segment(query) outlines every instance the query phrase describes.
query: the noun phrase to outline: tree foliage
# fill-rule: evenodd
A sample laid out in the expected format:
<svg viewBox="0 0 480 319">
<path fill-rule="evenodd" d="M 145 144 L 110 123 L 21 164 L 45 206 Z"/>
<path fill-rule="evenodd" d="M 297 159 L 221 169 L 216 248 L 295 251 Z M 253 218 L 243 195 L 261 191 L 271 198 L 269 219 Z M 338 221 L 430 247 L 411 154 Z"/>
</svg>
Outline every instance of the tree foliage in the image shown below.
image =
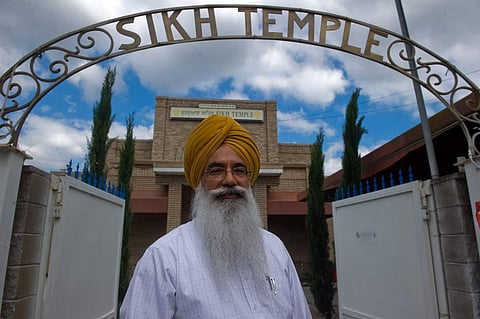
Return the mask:
<svg viewBox="0 0 480 319">
<path fill-rule="evenodd" d="M 87 139 L 87 145 L 88 151 L 86 167 L 88 172 L 94 176 L 105 179 L 107 174 L 105 162 L 108 150 L 113 140 L 109 140 L 108 135 L 112 122 L 113 124 L 114 117 L 112 113 L 111 101 L 113 93 L 112 89 L 115 81 L 116 69 L 108 68 L 107 72 L 104 79 L 101 92 L 100 101 L 95 104 L 93 110 L 93 117 L 92 134 L 90 139 Z"/>
<path fill-rule="evenodd" d="M 118 304 L 121 305 L 127 290 L 130 278 L 130 265 L 129 261 L 130 257 L 129 241 L 131 220 L 132 216 L 130 209 L 130 200 L 131 192 L 130 181 L 132 174 L 134 165 L 135 153 L 135 140 L 133 135 L 134 121 L 134 113 L 130 113 L 126 120 L 126 127 L 127 129 L 124 143 L 120 151 L 120 160 L 118 174 L 118 180 L 119 186 L 125 190 L 125 201 L 124 218 L 122 244 L 119 285 Z"/>
<path fill-rule="evenodd" d="M 358 99 L 361 90 L 360 88 L 356 88 L 352 95 L 350 100 L 346 108 L 345 119 L 343 129 L 344 153 L 342 159 L 342 164 L 343 172 L 341 182 L 341 187 L 345 188 L 359 183 L 361 174 L 361 156 L 358 151 L 360 141 L 363 134 L 367 133 L 367 130 L 362 125 L 365 116 L 358 118 Z"/>
<path fill-rule="evenodd" d="M 330 319 L 333 311 L 332 303 L 334 294 L 334 290 L 332 282 L 333 274 L 333 263 L 329 258 L 329 238 L 328 227 L 325 214 L 323 188 L 324 178 L 324 157 L 323 150 L 324 132 L 321 130 L 311 148 L 311 161 L 310 170 L 308 176 L 308 184 L 307 201 L 308 211 L 306 221 L 307 234 L 310 253 L 310 274 L 309 274 L 311 289 L 316 307 L 325 318 Z"/>
</svg>

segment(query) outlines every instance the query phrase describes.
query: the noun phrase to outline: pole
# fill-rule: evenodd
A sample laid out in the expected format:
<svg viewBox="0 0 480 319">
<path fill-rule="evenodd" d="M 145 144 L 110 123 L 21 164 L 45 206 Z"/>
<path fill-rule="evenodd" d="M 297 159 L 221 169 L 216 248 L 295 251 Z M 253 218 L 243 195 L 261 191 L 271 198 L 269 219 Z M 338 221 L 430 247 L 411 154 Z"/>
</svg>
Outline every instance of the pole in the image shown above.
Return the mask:
<svg viewBox="0 0 480 319">
<path fill-rule="evenodd" d="M 445 271 L 443 261 L 441 244 L 438 221 L 438 215 L 434 193 L 433 196 L 429 196 L 428 207 L 429 213 L 431 217 L 427 225 L 429 233 L 429 237 L 435 285 L 437 309 L 438 313 L 438 318 L 449 318 L 448 299 L 446 284 Z M 413 84 L 416 97 L 427 154 L 431 176 L 433 180 L 439 177 L 438 167 L 434 150 L 430 127 L 426 113 L 423 97 L 419 82 L 413 81 Z M 402 4 L 400 0 L 395 1 L 403 36 L 410 39 Z M 415 61 L 412 55 L 412 49 L 410 45 L 406 43 L 406 50 L 409 57 L 409 65 L 413 76 L 418 79 L 418 74 Z"/>
<path fill-rule="evenodd" d="M 439 177 L 438 167 L 435 154 L 432 137 L 424 102 L 420 84 L 413 80 L 413 85 L 417 103 L 418 110 L 419 112 L 424 139 L 430 171 L 432 179 L 435 179 Z M 410 39 L 402 4 L 400 0 L 395 0 L 395 2 L 403 36 Z M 418 72 L 417 72 L 415 60 L 413 58 L 409 60 L 409 65 L 411 70 L 411 74 L 418 79 Z M 406 50 L 409 57 L 412 57 L 412 50 L 410 45 L 406 44 Z"/>
</svg>

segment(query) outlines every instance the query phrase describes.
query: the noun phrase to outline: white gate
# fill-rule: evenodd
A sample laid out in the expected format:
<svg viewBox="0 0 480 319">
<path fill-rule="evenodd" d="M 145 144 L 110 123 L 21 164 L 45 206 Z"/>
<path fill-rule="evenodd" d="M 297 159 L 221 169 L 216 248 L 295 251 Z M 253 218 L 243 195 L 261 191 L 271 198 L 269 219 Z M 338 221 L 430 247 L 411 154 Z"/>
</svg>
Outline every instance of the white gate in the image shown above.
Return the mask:
<svg viewBox="0 0 480 319">
<path fill-rule="evenodd" d="M 44 247 L 50 247 L 43 252 L 40 269 L 40 278 L 46 278 L 39 286 L 38 295 L 43 297 L 35 318 L 50 319 L 116 318 L 119 272 L 123 223 L 124 200 L 68 176 L 52 176 L 52 189 L 49 203 L 47 224 L 44 239 Z"/>
<path fill-rule="evenodd" d="M 338 201 L 333 203 L 333 213 L 336 263 L 338 279 L 338 298 L 340 318 L 384 318 L 393 319 L 398 318 L 413 319 L 439 317 L 433 267 L 428 223 L 429 221 L 426 199 L 422 195 L 422 182 L 412 182 L 406 184 Z"/>
</svg>

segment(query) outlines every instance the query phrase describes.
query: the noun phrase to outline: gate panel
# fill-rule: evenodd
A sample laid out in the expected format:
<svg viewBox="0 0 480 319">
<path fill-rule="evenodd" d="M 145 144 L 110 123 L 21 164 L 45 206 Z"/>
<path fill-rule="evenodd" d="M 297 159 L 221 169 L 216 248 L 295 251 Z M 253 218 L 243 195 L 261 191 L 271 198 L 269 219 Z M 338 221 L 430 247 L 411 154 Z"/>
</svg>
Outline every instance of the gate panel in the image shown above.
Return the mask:
<svg viewBox="0 0 480 319">
<path fill-rule="evenodd" d="M 333 211 L 336 263 L 338 278 L 338 297 L 340 318 L 438 318 L 428 227 L 427 211 L 421 208 L 420 183 L 414 182 L 380 191 L 339 201 L 332 203 Z"/>
<path fill-rule="evenodd" d="M 52 199 L 48 211 L 51 218 L 51 242 L 44 291 L 44 298 L 41 318 L 55 319 L 106 318 L 116 318 L 118 284 L 123 222 L 123 214 L 124 200 L 68 176 L 54 177 L 53 185 L 57 189 L 52 192 Z"/>
</svg>

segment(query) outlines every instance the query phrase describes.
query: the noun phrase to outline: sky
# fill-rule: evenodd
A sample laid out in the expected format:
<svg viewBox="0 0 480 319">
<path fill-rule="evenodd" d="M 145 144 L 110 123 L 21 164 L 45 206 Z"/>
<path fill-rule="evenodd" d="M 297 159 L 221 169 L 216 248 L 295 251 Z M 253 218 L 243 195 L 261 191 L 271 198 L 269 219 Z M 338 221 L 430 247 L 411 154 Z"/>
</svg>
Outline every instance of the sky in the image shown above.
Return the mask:
<svg viewBox="0 0 480 319">
<path fill-rule="evenodd" d="M 325 174 L 328 175 L 340 169 L 343 150 L 342 128 L 345 108 L 354 90 L 361 87 L 358 103 L 360 116 L 364 116 L 363 125 L 368 132 L 361 138 L 359 152 L 364 155 L 420 123 L 413 87 L 411 80 L 390 69 L 362 58 L 323 47 L 280 41 L 236 40 L 232 41 L 209 41 L 160 47 L 124 55 L 87 68 L 64 81 L 40 100 L 29 115 L 21 131 L 18 147 L 33 158 L 25 162 L 47 171 L 63 170 L 69 161 L 83 165 L 92 124 L 92 108 L 99 99 L 102 81 L 108 67 L 116 67 L 117 73 L 112 104 L 115 117 L 110 133 L 110 137 L 125 137 L 125 118 L 134 111 L 135 117 L 134 135 L 136 139 L 152 139 L 155 96 L 273 100 L 277 101 L 278 137 L 280 143 L 312 144 L 320 130 L 324 131 Z M 155 9 L 203 4 L 199 1 L 165 1 L 42 0 L 0 0 L 0 74 L 4 73 L 21 58 L 41 45 L 69 32 L 103 21 Z M 480 87 L 480 19 L 480 0 L 402 0 L 403 7 L 411 39 L 446 59 Z M 269 5 L 314 10 L 351 18 L 381 27 L 401 34 L 395 1 L 375 0 L 284 0 L 256 1 L 244 0 L 240 4 Z M 432 115 L 444 108 L 434 96 L 424 90 L 424 97 L 428 116 Z M 209 4 L 239 4 L 239 1 L 217 1 Z M 226 21 L 233 21 L 233 17 L 221 16 Z"/>
</svg>

